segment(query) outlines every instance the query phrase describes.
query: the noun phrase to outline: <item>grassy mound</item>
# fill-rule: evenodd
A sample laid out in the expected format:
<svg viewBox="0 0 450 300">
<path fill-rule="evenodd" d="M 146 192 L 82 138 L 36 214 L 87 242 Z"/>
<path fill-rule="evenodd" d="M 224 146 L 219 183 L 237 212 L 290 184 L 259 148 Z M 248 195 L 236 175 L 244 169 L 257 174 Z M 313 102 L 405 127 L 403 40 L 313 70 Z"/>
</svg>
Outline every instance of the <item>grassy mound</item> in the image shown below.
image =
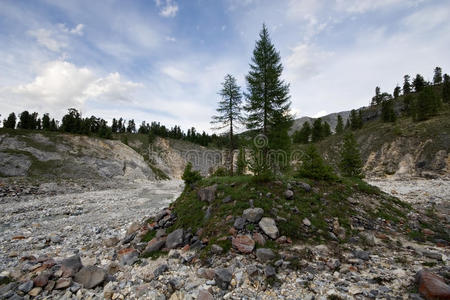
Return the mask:
<svg viewBox="0 0 450 300">
<path fill-rule="evenodd" d="M 382 192 L 377 188 L 369 185 L 360 179 L 340 179 L 334 182 L 326 181 L 314 181 L 306 179 L 285 179 L 261 183 L 256 181 L 249 175 L 239 177 L 215 177 L 204 179 L 196 184 L 194 188 L 188 187 L 171 207 L 177 217 L 176 222 L 169 228 L 169 232 L 179 228 L 190 229 L 194 232 L 202 228 L 202 238 L 209 240 L 209 245 L 206 250 L 213 244 L 218 244 L 226 250 L 231 247 L 230 232 L 236 217 L 240 217 L 245 209 L 250 208 L 253 201 L 253 207 L 261 207 L 264 211 L 264 217 L 269 217 L 275 220 L 281 236 L 285 236 L 291 239 L 293 243 L 306 242 L 315 244 L 325 242 L 335 238 L 330 234 L 338 223 L 342 234 L 338 236 L 339 242 L 346 242 L 353 237 L 357 236 L 361 229 L 370 230 L 377 228 L 393 228 L 397 231 L 408 231 L 406 214 L 412 209 L 409 205 Z M 210 203 L 198 199 L 198 190 L 217 184 L 216 198 Z M 250 223 L 239 233 L 250 234 L 256 231 L 257 224 Z M 289 185 L 294 194 L 293 198 L 288 201 L 285 197 L 285 192 Z M 267 247 L 276 248 L 280 247 L 275 241 L 268 239 Z M 305 190 L 298 182 L 308 183 L 311 187 L 310 191 Z M 222 202 L 225 198 L 231 196 L 231 201 L 227 203 Z M 309 220 L 311 225 L 304 225 L 305 218 Z"/>
</svg>

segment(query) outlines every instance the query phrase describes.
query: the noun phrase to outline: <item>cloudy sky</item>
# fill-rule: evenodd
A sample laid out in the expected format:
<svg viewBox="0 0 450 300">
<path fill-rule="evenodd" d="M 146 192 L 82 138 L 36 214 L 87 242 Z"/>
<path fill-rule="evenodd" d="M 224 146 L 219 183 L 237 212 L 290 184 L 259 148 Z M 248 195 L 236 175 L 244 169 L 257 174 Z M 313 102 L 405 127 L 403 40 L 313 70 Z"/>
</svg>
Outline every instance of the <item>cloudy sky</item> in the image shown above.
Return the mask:
<svg viewBox="0 0 450 300">
<path fill-rule="evenodd" d="M 80 109 L 84 116 L 96 115 L 110 120 L 114 117 L 134 118 L 138 123 L 142 121 L 159 121 L 169 126 L 180 124 L 184 130 L 192 125 L 201 130 L 210 130 L 209 120 L 219 99 L 217 93 L 226 73 L 234 74 L 245 90 L 245 77 L 253 48 L 263 23 L 268 26 L 272 40 L 280 52 L 285 69 L 283 77 L 291 86 L 292 108 L 297 116 L 316 116 L 368 105 L 377 84 L 383 90 L 391 93 L 397 83 L 401 84 L 403 75 L 421 73 L 430 81 L 434 66 L 441 66 L 444 72 L 450 73 L 450 4 L 448 0 L 252 0 L 162 0 L 122 1 L 0 0 L 0 112 L 3 118 L 12 111 L 18 113 L 25 109 L 41 113 L 48 112 L 59 119 L 70 106 Z"/>
</svg>

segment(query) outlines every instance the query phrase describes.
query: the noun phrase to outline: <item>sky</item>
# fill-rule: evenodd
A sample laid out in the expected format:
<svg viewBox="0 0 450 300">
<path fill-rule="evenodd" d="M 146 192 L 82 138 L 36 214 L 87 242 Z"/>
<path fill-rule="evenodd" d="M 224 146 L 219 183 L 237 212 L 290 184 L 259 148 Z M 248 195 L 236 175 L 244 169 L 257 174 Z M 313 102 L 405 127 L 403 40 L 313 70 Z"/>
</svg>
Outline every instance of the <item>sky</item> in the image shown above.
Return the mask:
<svg viewBox="0 0 450 300">
<path fill-rule="evenodd" d="M 307 116 L 314 117 L 368 105 L 376 87 L 391 94 L 397 84 L 401 85 L 405 74 L 421 74 L 428 80 L 432 80 L 433 70 L 436 66 L 442 67 L 444 73 L 450 73 L 450 2 L 445 0 L 201 0 L 87 1 L 83 0 L 0 0 L 0 112 L 2 120 L 11 112 L 19 113 L 24 110 L 47 113 L 59 119 L 72 107 L 79 109 L 85 118 L 93 115 L 109 120 L 116 118 L 134 119 L 136 123 L 156 121 L 169 126 L 180 125 L 185 130 L 193 126 L 211 133 L 210 120 L 220 99 L 218 93 L 226 73 L 235 76 L 242 90 L 246 90 L 245 76 L 248 72 L 251 55 L 263 23 L 267 24 L 273 44 L 280 53 L 284 68 L 283 79 L 290 84 L 291 108 L 296 117 Z"/>
</svg>

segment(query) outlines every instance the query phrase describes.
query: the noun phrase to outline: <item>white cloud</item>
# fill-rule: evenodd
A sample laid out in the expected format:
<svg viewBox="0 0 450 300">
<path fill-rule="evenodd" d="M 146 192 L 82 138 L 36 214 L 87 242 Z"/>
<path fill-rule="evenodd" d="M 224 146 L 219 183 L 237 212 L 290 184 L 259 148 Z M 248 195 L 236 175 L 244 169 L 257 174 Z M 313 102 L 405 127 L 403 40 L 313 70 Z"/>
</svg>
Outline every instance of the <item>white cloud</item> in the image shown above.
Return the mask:
<svg viewBox="0 0 450 300">
<path fill-rule="evenodd" d="M 175 17 L 179 9 L 177 3 L 172 0 L 155 0 L 156 4 L 160 9 L 160 10 L 159 14 L 164 17 Z"/>
<path fill-rule="evenodd" d="M 318 112 L 311 117 L 316 118 L 318 118 L 324 116 L 328 114 L 327 111 L 323 110 L 322 110 Z"/>
<path fill-rule="evenodd" d="M 170 77 L 175 80 L 182 83 L 186 83 L 190 81 L 191 81 L 191 77 L 189 77 L 188 73 L 181 69 L 173 66 L 166 66 L 161 69 L 162 72 Z"/>
<path fill-rule="evenodd" d="M 52 51 L 56 52 L 60 52 L 63 48 L 67 48 L 69 43 L 69 35 L 83 35 L 84 24 L 79 24 L 75 27 L 71 29 L 66 27 L 64 24 L 59 24 L 50 29 L 42 28 L 28 31 L 28 34 L 36 39 L 39 44 L 47 48 Z"/>
<path fill-rule="evenodd" d="M 0 91 L 0 101 L 8 106 L 8 102 L 14 102 L 14 105 L 23 109 L 36 110 L 40 112 L 50 111 L 59 115 L 70 107 L 82 108 L 86 101 L 93 98 L 108 101 L 123 101 L 130 100 L 131 94 L 140 84 L 129 81 L 123 81 L 118 73 L 112 73 L 104 77 L 99 77 L 90 69 L 83 67 L 80 68 L 69 62 L 63 61 L 52 61 L 44 66 L 32 82 L 13 86 L 3 87 Z"/>
<path fill-rule="evenodd" d="M 301 43 L 291 49 L 291 54 L 286 58 L 285 62 L 286 72 L 287 76 L 290 81 L 295 81 L 299 79 L 306 80 L 304 79 L 309 79 L 319 74 L 324 65 L 325 61 L 333 55 L 331 52 L 327 52 L 320 49 L 316 45 L 308 44 Z"/>
<path fill-rule="evenodd" d="M 377 1 L 371 0 L 336 0 L 337 9 L 343 11 L 351 13 L 365 13 L 367 12 L 394 6 L 398 5 L 410 7 L 415 6 L 424 1 L 425 0 L 375 0 Z"/>
</svg>

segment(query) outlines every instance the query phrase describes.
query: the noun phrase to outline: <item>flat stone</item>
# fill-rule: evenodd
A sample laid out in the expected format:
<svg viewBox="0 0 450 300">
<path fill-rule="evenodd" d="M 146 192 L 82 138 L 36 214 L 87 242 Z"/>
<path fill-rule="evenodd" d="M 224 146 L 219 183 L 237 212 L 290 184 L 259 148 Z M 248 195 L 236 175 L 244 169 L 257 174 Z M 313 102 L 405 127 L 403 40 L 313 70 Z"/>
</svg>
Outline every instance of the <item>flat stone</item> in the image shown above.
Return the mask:
<svg viewBox="0 0 450 300">
<path fill-rule="evenodd" d="M 109 238 L 104 241 L 104 245 L 107 247 L 112 247 L 116 246 L 119 242 L 120 240 L 116 237 L 113 237 Z"/>
<path fill-rule="evenodd" d="M 265 211 L 261 208 L 251 208 L 243 210 L 243 214 L 242 217 L 246 219 L 248 221 L 252 223 L 256 223 L 260 221 L 263 216 L 264 212 Z"/>
<path fill-rule="evenodd" d="M 203 188 L 198 190 L 197 194 L 200 201 L 205 201 L 209 203 L 212 203 L 215 199 L 215 195 L 217 190 L 217 186 L 216 184 L 211 186 Z"/>
<path fill-rule="evenodd" d="M 128 228 L 126 234 L 127 235 L 129 235 L 139 230 L 141 226 L 140 225 L 139 223 L 135 222 L 133 222 Z"/>
<path fill-rule="evenodd" d="M 311 222 L 308 218 L 304 218 L 302 222 L 303 222 L 304 225 L 310 227 L 311 226 Z"/>
<path fill-rule="evenodd" d="M 49 277 L 48 274 L 41 274 L 37 276 L 33 279 L 34 285 L 34 286 L 39 287 L 43 287 L 47 285 Z"/>
<path fill-rule="evenodd" d="M 165 244 L 168 249 L 171 249 L 176 248 L 182 246 L 183 242 L 184 230 L 181 228 L 170 233 L 167 237 L 166 242 Z"/>
<path fill-rule="evenodd" d="M 70 257 L 63 260 L 61 262 L 62 277 L 71 277 L 75 275 L 82 267 L 82 264 L 81 259 L 79 255 L 75 255 L 75 256 Z"/>
<path fill-rule="evenodd" d="M 255 247 L 255 243 L 251 237 L 247 235 L 236 235 L 238 236 L 232 238 L 232 246 L 240 252 L 243 253 L 251 253 Z"/>
<path fill-rule="evenodd" d="M 18 286 L 18 290 L 22 291 L 24 293 L 28 293 L 33 288 L 34 284 L 32 280 L 29 280 L 23 283 Z"/>
<path fill-rule="evenodd" d="M 443 278 L 425 270 L 420 270 L 416 275 L 416 282 L 418 285 L 419 293 L 428 300 L 435 299 L 450 299 L 450 286 L 446 284 Z"/>
<path fill-rule="evenodd" d="M 147 245 L 143 253 L 146 254 L 152 253 L 153 252 L 158 251 L 165 245 L 166 241 L 162 239 L 157 238 L 153 238 Z"/>
<path fill-rule="evenodd" d="M 72 278 L 61 278 L 57 280 L 55 285 L 54 288 L 54 289 L 58 290 L 59 289 L 64 289 L 70 287 L 72 284 Z"/>
<path fill-rule="evenodd" d="M 90 289 L 95 287 L 102 283 L 105 279 L 107 274 L 105 270 L 101 268 L 94 266 L 86 266 L 88 267 L 83 267 L 74 277 L 74 281 L 80 284 L 85 288 Z"/>
<path fill-rule="evenodd" d="M 223 290 L 227 290 L 230 283 L 232 279 L 232 274 L 228 269 L 222 268 L 220 268 L 215 270 L 215 274 L 214 278 L 217 285 L 217 286 Z"/>
<path fill-rule="evenodd" d="M 47 291 L 52 291 L 54 288 L 56 284 L 57 283 L 53 280 L 49 280 L 47 284 L 44 289 Z"/>
<path fill-rule="evenodd" d="M 119 261 L 121 265 L 131 265 L 135 263 L 138 260 L 139 254 L 137 250 L 133 248 L 128 248 L 119 252 Z"/>
<path fill-rule="evenodd" d="M 264 217 L 263 217 L 258 224 L 262 231 L 271 238 L 274 239 L 278 238 L 279 232 L 274 220 L 272 218 Z"/>
<path fill-rule="evenodd" d="M 199 290 L 198 297 L 197 295 L 197 300 L 213 300 L 214 298 L 208 291 L 204 290 Z"/>
<path fill-rule="evenodd" d="M 263 262 L 266 262 L 274 259 L 275 258 L 275 254 L 271 249 L 267 248 L 258 248 L 256 251 L 256 255 L 259 260 Z"/>
<path fill-rule="evenodd" d="M 264 270 L 264 275 L 265 273 L 266 277 L 272 277 L 276 275 L 276 271 L 274 267 L 269 265 L 267 265 Z"/>
<path fill-rule="evenodd" d="M 28 293 L 30 296 L 35 297 L 41 293 L 42 289 L 42 287 L 36 287 L 34 288 L 30 291 Z"/>
<path fill-rule="evenodd" d="M 368 261 L 370 259 L 369 252 L 360 250 L 356 251 L 355 250 L 354 255 L 355 257 L 365 261 Z"/>
<path fill-rule="evenodd" d="M 241 217 L 237 217 L 235 221 L 233 226 L 237 229 L 240 230 L 242 230 L 243 229 L 245 225 L 246 219 Z"/>
<path fill-rule="evenodd" d="M 211 247 L 211 252 L 214 254 L 221 254 L 223 252 L 223 248 L 216 244 L 213 244 Z"/>
<path fill-rule="evenodd" d="M 254 232 L 252 236 L 253 239 L 258 245 L 263 246 L 265 245 L 266 241 L 264 237 L 261 233 L 257 232 Z"/>
</svg>

